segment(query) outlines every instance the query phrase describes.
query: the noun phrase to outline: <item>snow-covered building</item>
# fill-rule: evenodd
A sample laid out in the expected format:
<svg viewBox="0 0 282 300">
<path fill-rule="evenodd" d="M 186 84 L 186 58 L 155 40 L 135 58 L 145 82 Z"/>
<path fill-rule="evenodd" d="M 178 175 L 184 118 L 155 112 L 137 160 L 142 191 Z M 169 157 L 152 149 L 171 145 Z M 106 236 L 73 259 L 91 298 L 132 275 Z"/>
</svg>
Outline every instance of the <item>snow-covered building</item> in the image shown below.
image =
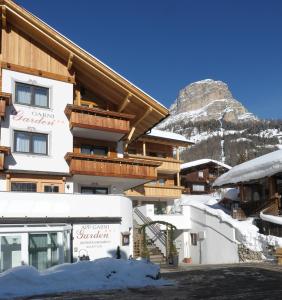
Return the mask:
<svg viewBox="0 0 282 300">
<path fill-rule="evenodd" d="M 122 255 L 129 257 L 132 253 L 132 201 L 122 195 L 124 191 L 157 179 L 157 169 L 162 163 L 142 157 L 131 157 L 127 155 L 127 147 L 168 115 L 168 110 L 157 101 L 116 72 L 29 12 L 10 0 L 2 0 L 1 5 L 2 30 L 1 36 L 0 127 L 0 271 L 22 264 L 29 264 L 41 269 L 60 263 L 85 258 L 90 259 L 113 255 L 119 245 Z"/>
<path fill-rule="evenodd" d="M 232 168 L 231 167 L 221 162 L 215 160 L 209 159 L 202 159 L 194 161 L 188 162 L 181 165 L 181 170 L 180 174 L 181 178 L 181 185 L 185 187 L 184 192 L 186 194 L 208 194 L 213 192 L 212 185 L 216 178 L 217 178 Z"/>
<path fill-rule="evenodd" d="M 260 220 L 258 220 L 260 226 L 261 232 L 268 234 L 270 233 L 275 235 L 282 236 L 282 228 L 281 205 L 282 183 L 282 150 L 278 150 L 243 163 L 234 167 L 228 172 L 219 177 L 214 183 L 214 187 L 238 186 L 240 190 L 240 207 L 236 208 L 236 212 L 239 212 L 240 217 L 245 216 L 260 216 Z"/>
</svg>

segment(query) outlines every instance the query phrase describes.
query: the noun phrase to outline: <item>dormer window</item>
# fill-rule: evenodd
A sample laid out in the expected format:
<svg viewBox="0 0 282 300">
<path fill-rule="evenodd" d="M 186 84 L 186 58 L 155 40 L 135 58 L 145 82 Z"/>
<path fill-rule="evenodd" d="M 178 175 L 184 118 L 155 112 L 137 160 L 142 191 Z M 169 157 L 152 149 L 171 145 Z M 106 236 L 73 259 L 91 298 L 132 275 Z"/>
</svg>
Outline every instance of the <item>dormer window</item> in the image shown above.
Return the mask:
<svg viewBox="0 0 282 300">
<path fill-rule="evenodd" d="M 44 87 L 32 85 L 16 82 L 15 89 L 15 103 L 25 105 L 38 107 L 45 108 L 49 108 L 49 89 Z"/>
</svg>

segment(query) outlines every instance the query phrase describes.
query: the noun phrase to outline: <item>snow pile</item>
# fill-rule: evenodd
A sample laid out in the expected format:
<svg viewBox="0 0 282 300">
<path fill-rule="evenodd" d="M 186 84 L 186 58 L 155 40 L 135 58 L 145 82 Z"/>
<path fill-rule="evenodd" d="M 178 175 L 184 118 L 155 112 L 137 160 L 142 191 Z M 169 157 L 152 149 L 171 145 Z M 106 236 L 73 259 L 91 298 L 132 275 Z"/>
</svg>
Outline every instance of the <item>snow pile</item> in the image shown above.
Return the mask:
<svg viewBox="0 0 282 300">
<path fill-rule="evenodd" d="M 266 177 L 271 176 L 279 172 L 282 172 L 282 150 L 278 150 L 265 155 L 264 155 L 243 163 L 232 168 L 231 170 L 217 178 L 212 186 L 221 186 L 229 184 L 233 184 L 241 182 L 246 182 L 251 180 L 258 179 Z"/>
<path fill-rule="evenodd" d="M 253 223 L 253 218 L 249 218 L 244 221 L 240 221 L 232 218 L 229 214 L 225 213 L 223 209 L 217 204 L 219 200 L 218 196 L 204 195 L 191 196 L 189 195 L 182 195 L 181 201 L 181 205 L 189 205 L 195 207 L 204 211 L 219 218 L 221 222 L 227 223 L 235 229 L 236 233 L 236 238 L 237 242 L 241 243 L 249 249 L 253 251 L 258 251 L 262 252 L 266 256 L 268 251 L 267 250 L 268 246 L 282 247 L 282 238 L 277 237 L 269 235 L 268 236 L 258 233 L 259 229 Z"/>
<path fill-rule="evenodd" d="M 64 264 L 53 267 L 42 272 L 38 272 L 33 266 L 22 266 L 11 269 L 0 274 L 0 299 L 11 299 L 12 297 L 38 295 L 74 291 L 89 291 L 127 288 L 158 285 L 163 285 L 168 283 L 167 281 L 160 279 L 157 280 L 160 268 L 156 265 L 146 261 L 126 260 L 122 260 L 110 258 L 104 258 L 91 261 L 85 261 L 72 264 Z"/>
</svg>

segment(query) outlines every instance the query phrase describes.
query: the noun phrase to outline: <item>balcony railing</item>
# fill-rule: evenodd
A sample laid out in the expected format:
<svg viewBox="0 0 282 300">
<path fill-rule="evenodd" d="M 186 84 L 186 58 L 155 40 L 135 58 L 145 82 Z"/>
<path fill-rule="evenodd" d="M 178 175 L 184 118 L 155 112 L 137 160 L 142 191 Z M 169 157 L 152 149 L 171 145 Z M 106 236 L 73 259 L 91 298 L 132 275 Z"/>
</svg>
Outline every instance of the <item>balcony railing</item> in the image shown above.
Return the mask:
<svg viewBox="0 0 282 300">
<path fill-rule="evenodd" d="M 130 120 L 136 116 L 127 114 L 110 111 L 100 109 L 96 108 L 92 108 L 74 105 L 66 105 L 65 113 L 69 119 L 71 128 L 77 127 L 82 128 L 92 129 L 104 131 L 116 132 L 126 134 L 130 131 Z"/>
<path fill-rule="evenodd" d="M 115 158 L 111 158 L 102 156 L 71 153 L 67 153 L 65 158 L 68 163 L 70 167 L 70 174 L 76 174 L 98 176 L 116 177 L 131 178 L 151 180 L 155 180 L 157 177 L 157 173 L 156 169 L 159 165 L 159 163 L 139 159 Z"/>
<path fill-rule="evenodd" d="M 8 147 L 0 146 L 0 170 L 3 170 L 4 168 L 4 166 L 5 156 L 10 154 L 10 148 Z"/>
<path fill-rule="evenodd" d="M 0 92 L 0 120 L 1 118 L 4 119 L 5 117 L 6 111 L 6 107 L 11 104 L 11 94 L 2 92 Z"/>
<path fill-rule="evenodd" d="M 154 197 L 175 198 L 180 198 L 182 193 L 183 187 L 179 186 L 165 185 L 159 185 L 145 184 L 144 186 L 135 188 L 127 191 L 126 194 L 128 196 L 135 196 Z"/>
<path fill-rule="evenodd" d="M 149 161 L 161 162 L 159 163 L 161 163 L 159 167 L 157 168 L 158 172 L 158 173 L 175 174 L 179 172 L 180 172 L 180 167 L 182 162 L 183 161 L 172 158 L 153 157 L 151 156 L 142 156 L 134 154 L 129 154 L 129 157 L 134 159 L 139 158 L 145 159 Z"/>
</svg>

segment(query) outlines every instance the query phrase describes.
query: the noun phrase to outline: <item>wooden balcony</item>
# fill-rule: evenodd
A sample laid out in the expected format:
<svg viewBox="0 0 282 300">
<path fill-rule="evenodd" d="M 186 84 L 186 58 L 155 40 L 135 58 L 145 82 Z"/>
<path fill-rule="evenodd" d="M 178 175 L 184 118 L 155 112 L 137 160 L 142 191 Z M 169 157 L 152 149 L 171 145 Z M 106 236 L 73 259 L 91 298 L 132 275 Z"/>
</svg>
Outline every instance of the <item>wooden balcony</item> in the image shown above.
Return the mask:
<svg viewBox="0 0 282 300">
<path fill-rule="evenodd" d="M 11 103 L 11 94 L 2 92 L 0 92 L 0 119 L 4 119 L 5 117 L 6 111 L 6 107 L 10 105 Z"/>
<path fill-rule="evenodd" d="M 171 174 L 175 174 L 179 172 L 180 172 L 180 167 L 182 162 L 183 161 L 172 158 L 153 157 L 151 156 L 142 156 L 134 154 L 129 154 L 129 157 L 133 159 L 141 158 L 150 161 L 154 162 L 158 162 L 161 164 L 160 165 L 157 169 L 158 173 Z"/>
<path fill-rule="evenodd" d="M 119 134 L 117 139 L 119 139 L 130 131 L 130 120 L 136 116 L 127 114 L 110 111 L 100 109 L 96 108 L 92 108 L 68 104 L 66 107 L 65 112 L 70 122 L 70 128 L 75 129 L 79 132 L 77 129 L 88 129 L 103 132 L 107 132 Z"/>
<path fill-rule="evenodd" d="M 166 185 L 152 184 L 146 184 L 143 186 L 141 186 L 127 191 L 126 194 L 128 196 L 138 197 L 140 196 L 145 197 L 170 198 L 180 198 L 182 193 L 183 187 L 179 186 Z"/>
<path fill-rule="evenodd" d="M 3 170 L 4 168 L 4 166 L 5 156 L 10 154 L 10 148 L 8 147 L 0 146 L 0 170 Z"/>
<path fill-rule="evenodd" d="M 112 158 L 94 155 L 89 155 L 77 153 L 67 153 L 65 158 L 68 163 L 70 167 L 70 173 L 75 174 L 97 176 L 115 177 L 130 178 L 143 179 L 148 180 L 156 180 L 157 176 L 157 171 L 156 169 L 159 165 L 159 163 L 138 159 L 116 158 Z"/>
</svg>

